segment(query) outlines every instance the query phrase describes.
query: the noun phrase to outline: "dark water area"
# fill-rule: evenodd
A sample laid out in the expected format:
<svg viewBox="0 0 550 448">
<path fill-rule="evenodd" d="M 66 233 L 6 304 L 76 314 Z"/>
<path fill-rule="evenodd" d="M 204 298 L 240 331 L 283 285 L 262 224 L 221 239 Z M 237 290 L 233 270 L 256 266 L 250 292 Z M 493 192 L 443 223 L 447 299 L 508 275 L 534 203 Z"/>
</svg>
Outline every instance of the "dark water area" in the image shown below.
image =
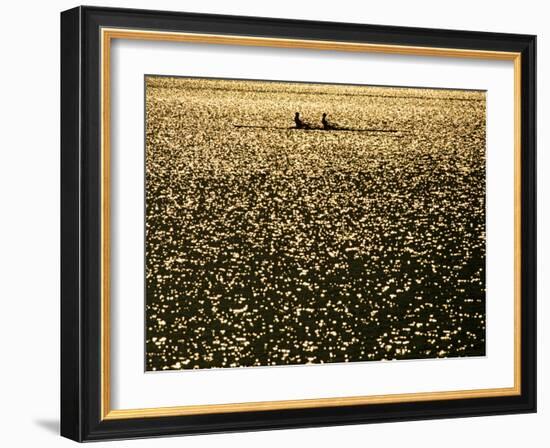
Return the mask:
<svg viewBox="0 0 550 448">
<path fill-rule="evenodd" d="M 148 78 L 146 102 L 146 370 L 238 367 L 401 359 L 485 356 L 485 94 L 481 92 L 156 78 Z M 314 123 L 325 112 L 342 127 L 397 131 L 347 132 L 291 129 L 295 110 Z"/>
</svg>

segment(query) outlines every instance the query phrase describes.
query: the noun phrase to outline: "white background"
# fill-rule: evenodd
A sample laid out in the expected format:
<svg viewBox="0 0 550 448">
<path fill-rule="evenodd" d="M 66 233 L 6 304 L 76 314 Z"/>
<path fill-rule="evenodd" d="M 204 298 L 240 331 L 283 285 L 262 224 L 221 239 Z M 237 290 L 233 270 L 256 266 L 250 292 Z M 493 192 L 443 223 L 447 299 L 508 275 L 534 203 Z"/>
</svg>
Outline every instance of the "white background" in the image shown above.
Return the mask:
<svg viewBox="0 0 550 448">
<path fill-rule="evenodd" d="M 112 181 L 111 321 L 112 335 L 112 408 L 117 409 L 337 397 L 513 387 L 514 233 L 514 132 L 514 78 L 512 61 L 498 61 L 334 52 L 272 48 L 252 49 L 248 47 L 120 40 L 114 42 L 111 49 L 112 135 L 111 157 Z M 144 357 L 144 183 L 144 74 L 176 75 L 309 81 L 458 88 L 487 90 L 487 357 L 421 360 L 392 362 L 338 363 L 323 365 L 144 373 Z"/>
<path fill-rule="evenodd" d="M 0 154 L 0 190 L 3 220 L 0 225 L 2 322 L 0 326 L 2 370 L 0 374 L 1 420 L 0 441 L 7 446 L 69 446 L 72 442 L 58 438 L 59 354 L 59 16 L 59 11 L 77 5 L 70 1 L 28 2 L 3 4 L 2 49 L 2 70 L 0 74 L 0 128 L 3 136 Z M 544 305 L 550 269 L 545 261 L 550 247 L 550 237 L 543 232 L 549 210 L 546 194 L 549 185 L 543 174 L 550 170 L 549 158 L 544 152 L 545 123 L 550 119 L 548 108 L 550 98 L 545 83 L 550 58 L 545 38 L 550 32 L 544 1 L 482 2 L 466 0 L 456 3 L 423 1 L 361 2 L 354 0 L 341 0 L 337 2 L 280 0 L 276 2 L 203 0 L 199 2 L 163 1 L 103 1 L 89 4 L 261 16 L 359 22 L 366 23 L 538 34 L 539 184 L 539 413 L 534 415 L 491 417 L 237 434 L 118 442 L 103 446 L 177 446 L 206 447 L 289 446 L 312 445 L 326 447 L 344 444 L 381 446 L 463 447 L 467 445 L 508 447 L 527 446 L 542 447 L 548 445 L 550 420 L 549 399 L 544 374 L 548 369 L 548 355 L 543 353 L 550 336 L 541 327 L 540 323 L 550 321 L 549 308 Z"/>
</svg>

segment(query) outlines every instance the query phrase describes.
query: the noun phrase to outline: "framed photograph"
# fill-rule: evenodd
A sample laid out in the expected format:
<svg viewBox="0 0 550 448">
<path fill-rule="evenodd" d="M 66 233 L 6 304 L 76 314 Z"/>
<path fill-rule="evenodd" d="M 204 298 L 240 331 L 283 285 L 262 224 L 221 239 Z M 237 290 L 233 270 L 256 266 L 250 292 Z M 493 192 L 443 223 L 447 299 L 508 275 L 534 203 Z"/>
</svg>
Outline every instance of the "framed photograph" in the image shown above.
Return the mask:
<svg viewBox="0 0 550 448">
<path fill-rule="evenodd" d="M 62 237 L 61 434 L 76 441 L 536 412 L 536 355 L 535 36 L 88 7 L 80 7 L 61 13 L 61 231 Z"/>
</svg>

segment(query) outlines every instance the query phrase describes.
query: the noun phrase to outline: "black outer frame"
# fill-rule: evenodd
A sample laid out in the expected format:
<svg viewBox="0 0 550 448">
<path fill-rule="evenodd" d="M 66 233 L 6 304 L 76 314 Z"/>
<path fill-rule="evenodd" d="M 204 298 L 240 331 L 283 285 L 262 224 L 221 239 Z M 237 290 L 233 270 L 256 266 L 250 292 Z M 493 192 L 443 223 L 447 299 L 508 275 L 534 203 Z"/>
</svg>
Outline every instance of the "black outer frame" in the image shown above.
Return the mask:
<svg viewBox="0 0 550 448">
<path fill-rule="evenodd" d="M 324 22 L 91 7 L 78 7 L 61 13 L 61 418 L 61 435 L 76 441 L 84 441 L 253 430 L 259 430 L 504 414 L 536 412 L 536 97 L 536 36 Z M 100 239 L 101 218 L 100 197 L 100 105 L 101 95 L 100 72 L 100 27 L 288 38 L 517 52 L 521 53 L 521 294 L 521 395 L 513 396 L 403 403 L 358 405 L 321 408 L 113 420 L 101 420 L 100 332 L 101 328 Z"/>
</svg>

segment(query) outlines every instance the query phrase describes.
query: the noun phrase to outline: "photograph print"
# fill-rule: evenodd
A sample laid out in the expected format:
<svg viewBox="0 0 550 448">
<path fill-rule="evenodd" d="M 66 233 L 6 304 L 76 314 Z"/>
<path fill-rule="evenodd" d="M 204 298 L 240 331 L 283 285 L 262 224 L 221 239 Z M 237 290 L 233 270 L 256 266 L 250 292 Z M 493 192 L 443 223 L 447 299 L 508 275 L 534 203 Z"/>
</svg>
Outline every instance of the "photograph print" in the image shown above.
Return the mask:
<svg viewBox="0 0 550 448">
<path fill-rule="evenodd" d="M 145 76 L 145 292 L 145 371 L 293 365 L 485 356 L 486 346 L 486 95 L 485 91 L 155 76 Z"/>
</svg>

